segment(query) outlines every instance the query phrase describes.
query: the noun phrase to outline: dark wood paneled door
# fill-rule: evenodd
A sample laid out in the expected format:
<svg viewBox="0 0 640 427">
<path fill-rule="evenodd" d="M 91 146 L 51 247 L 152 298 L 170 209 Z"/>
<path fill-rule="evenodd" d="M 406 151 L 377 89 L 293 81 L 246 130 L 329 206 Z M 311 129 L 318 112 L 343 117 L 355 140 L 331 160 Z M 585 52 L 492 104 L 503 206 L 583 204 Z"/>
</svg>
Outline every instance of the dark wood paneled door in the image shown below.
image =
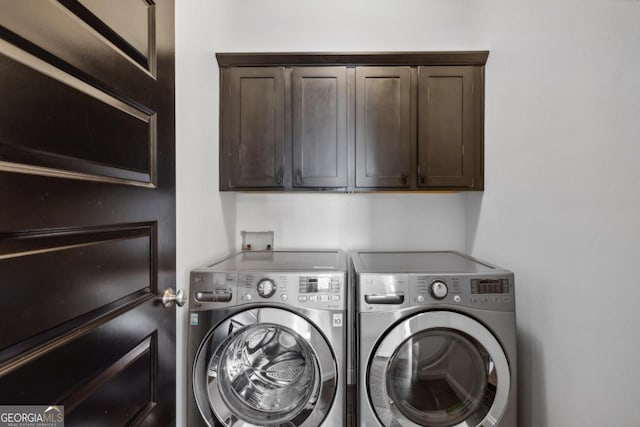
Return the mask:
<svg viewBox="0 0 640 427">
<path fill-rule="evenodd" d="M 0 404 L 64 404 L 67 426 L 175 425 L 175 308 L 165 309 L 157 298 L 165 288 L 175 287 L 174 8 L 173 0 L 29 0 L 21 1 L 1 0 L 0 5 L 0 279 Z"/>
<path fill-rule="evenodd" d="M 474 113 L 473 86 L 473 66 L 460 66 L 438 67 L 424 66 L 419 68 L 418 87 L 419 118 L 418 141 L 418 185 L 422 187 L 472 187 L 474 183 L 475 149 L 478 144 L 474 127 Z"/>
<path fill-rule="evenodd" d="M 409 67 L 357 67 L 356 72 L 356 187 L 409 187 L 412 168 L 413 127 L 411 109 L 411 73 Z"/>
<path fill-rule="evenodd" d="M 297 67 L 292 70 L 293 182 L 294 187 L 347 187 L 347 67 Z"/>
<path fill-rule="evenodd" d="M 248 188 L 273 187 L 284 187 L 285 105 L 285 90 L 284 67 L 265 67 L 259 68 L 239 67 L 224 70 L 222 82 L 222 119 L 223 123 L 222 146 L 223 166 L 221 170 L 221 182 L 231 188 L 241 187 Z"/>
</svg>

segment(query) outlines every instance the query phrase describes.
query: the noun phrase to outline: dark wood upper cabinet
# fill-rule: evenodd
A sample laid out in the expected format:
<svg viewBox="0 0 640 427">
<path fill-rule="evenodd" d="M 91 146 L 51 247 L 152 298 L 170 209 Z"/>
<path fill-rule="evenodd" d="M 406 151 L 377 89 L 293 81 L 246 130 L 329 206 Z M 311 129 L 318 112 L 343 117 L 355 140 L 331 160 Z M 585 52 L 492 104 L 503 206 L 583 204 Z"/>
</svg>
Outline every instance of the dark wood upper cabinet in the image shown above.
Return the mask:
<svg viewBox="0 0 640 427">
<path fill-rule="evenodd" d="M 357 67 L 356 72 L 356 187 L 409 187 L 409 177 L 411 173 L 412 122 L 411 117 L 411 76 L 409 67 Z"/>
<path fill-rule="evenodd" d="M 221 155 L 220 160 L 221 190 L 327 190 L 331 191 L 422 190 L 483 190 L 484 67 L 489 52 L 475 52 L 320 53 L 218 53 L 217 57 L 221 72 Z"/>
<path fill-rule="evenodd" d="M 292 70 L 293 184 L 296 188 L 347 187 L 347 67 L 296 67 Z"/>
<path fill-rule="evenodd" d="M 479 137 L 475 124 L 474 91 L 474 71 L 472 66 L 438 67 L 437 66 L 418 67 L 418 109 L 419 113 L 418 126 L 418 187 L 449 187 L 472 188 L 476 177 L 477 164 L 476 159 L 477 142 Z"/>
<path fill-rule="evenodd" d="M 284 67 L 267 67 L 257 68 L 239 67 L 225 70 L 222 82 L 222 103 L 221 107 L 222 127 L 221 186 L 229 189 L 246 187 L 250 188 L 283 187 L 284 183 L 285 103 Z"/>
</svg>

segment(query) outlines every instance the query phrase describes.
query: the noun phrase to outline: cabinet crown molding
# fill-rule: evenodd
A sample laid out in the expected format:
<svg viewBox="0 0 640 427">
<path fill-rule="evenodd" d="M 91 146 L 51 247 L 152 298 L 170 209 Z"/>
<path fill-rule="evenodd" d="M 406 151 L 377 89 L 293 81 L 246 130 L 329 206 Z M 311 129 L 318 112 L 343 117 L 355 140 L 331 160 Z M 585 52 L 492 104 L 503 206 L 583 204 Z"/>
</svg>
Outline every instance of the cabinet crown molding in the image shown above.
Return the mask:
<svg viewBox="0 0 640 427">
<path fill-rule="evenodd" d="M 406 66 L 425 65 L 485 65 L 490 51 L 432 51 L 410 52 L 395 51 L 397 52 L 286 52 L 260 53 L 240 52 L 216 53 L 216 57 L 220 67 L 247 66 L 295 66 L 299 65 L 314 66 L 340 65 L 367 66 L 402 65 Z"/>
</svg>

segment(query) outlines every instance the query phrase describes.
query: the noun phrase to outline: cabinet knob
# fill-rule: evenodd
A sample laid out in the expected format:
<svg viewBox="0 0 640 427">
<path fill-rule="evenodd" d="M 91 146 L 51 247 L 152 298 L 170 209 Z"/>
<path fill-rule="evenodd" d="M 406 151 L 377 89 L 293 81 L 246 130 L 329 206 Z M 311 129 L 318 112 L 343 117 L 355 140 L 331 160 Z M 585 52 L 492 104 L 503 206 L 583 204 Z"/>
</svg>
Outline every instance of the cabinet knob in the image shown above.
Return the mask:
<svg viewBox="0 0 640 427">
<path fill-rule="evenodd" d="M 300 170 L 297 170 L 295 174 L 295 185 L 302 185 L 302 181 L 301 172 Z"/>
<path fill-rule="evenodd" d="M 281 185 L 283 180 L 283 172 L 282 168 L 280 168 L 276 177 L 276 183 L 279 185 Z"/>
<path fill-rule="evenodd" d="M 424 175 L 420 175 L 420 182 L 421 184 L 425 184 L 426 180 Z"/>
</svg>

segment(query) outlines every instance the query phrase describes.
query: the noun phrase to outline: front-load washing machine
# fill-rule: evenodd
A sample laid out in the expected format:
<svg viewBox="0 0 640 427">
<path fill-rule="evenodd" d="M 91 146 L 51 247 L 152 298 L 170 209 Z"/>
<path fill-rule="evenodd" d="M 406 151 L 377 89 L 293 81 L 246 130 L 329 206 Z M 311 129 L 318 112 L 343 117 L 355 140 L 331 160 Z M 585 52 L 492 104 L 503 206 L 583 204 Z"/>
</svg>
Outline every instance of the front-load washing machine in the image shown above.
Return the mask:
<svg viewBox="0 0 640 427">
<path fill-rule="evenodd" d="M 454 251 L 435 252 L 354 252 L 352 258 L 356 282 L 357 324 L 358 396 L 357 409 L 358 425 L 364 427 L 384 426 L 471 427 L 517 427 L 516 366 L 516 338 L 514 276 L 511 272 Z"/>
<path fill-rule="evenodd" d="M 345 425 L 346 349 L 346 254 L 339 251 L 276 251 L 248 252 L 240 253 L 208 267 L 195 269 L 191 272 L 190 313 L 188 336 L 188 426 L 240 427 L 259 426 L 316 427 L 320 426 L 339 427 Z"/>
</svg>

